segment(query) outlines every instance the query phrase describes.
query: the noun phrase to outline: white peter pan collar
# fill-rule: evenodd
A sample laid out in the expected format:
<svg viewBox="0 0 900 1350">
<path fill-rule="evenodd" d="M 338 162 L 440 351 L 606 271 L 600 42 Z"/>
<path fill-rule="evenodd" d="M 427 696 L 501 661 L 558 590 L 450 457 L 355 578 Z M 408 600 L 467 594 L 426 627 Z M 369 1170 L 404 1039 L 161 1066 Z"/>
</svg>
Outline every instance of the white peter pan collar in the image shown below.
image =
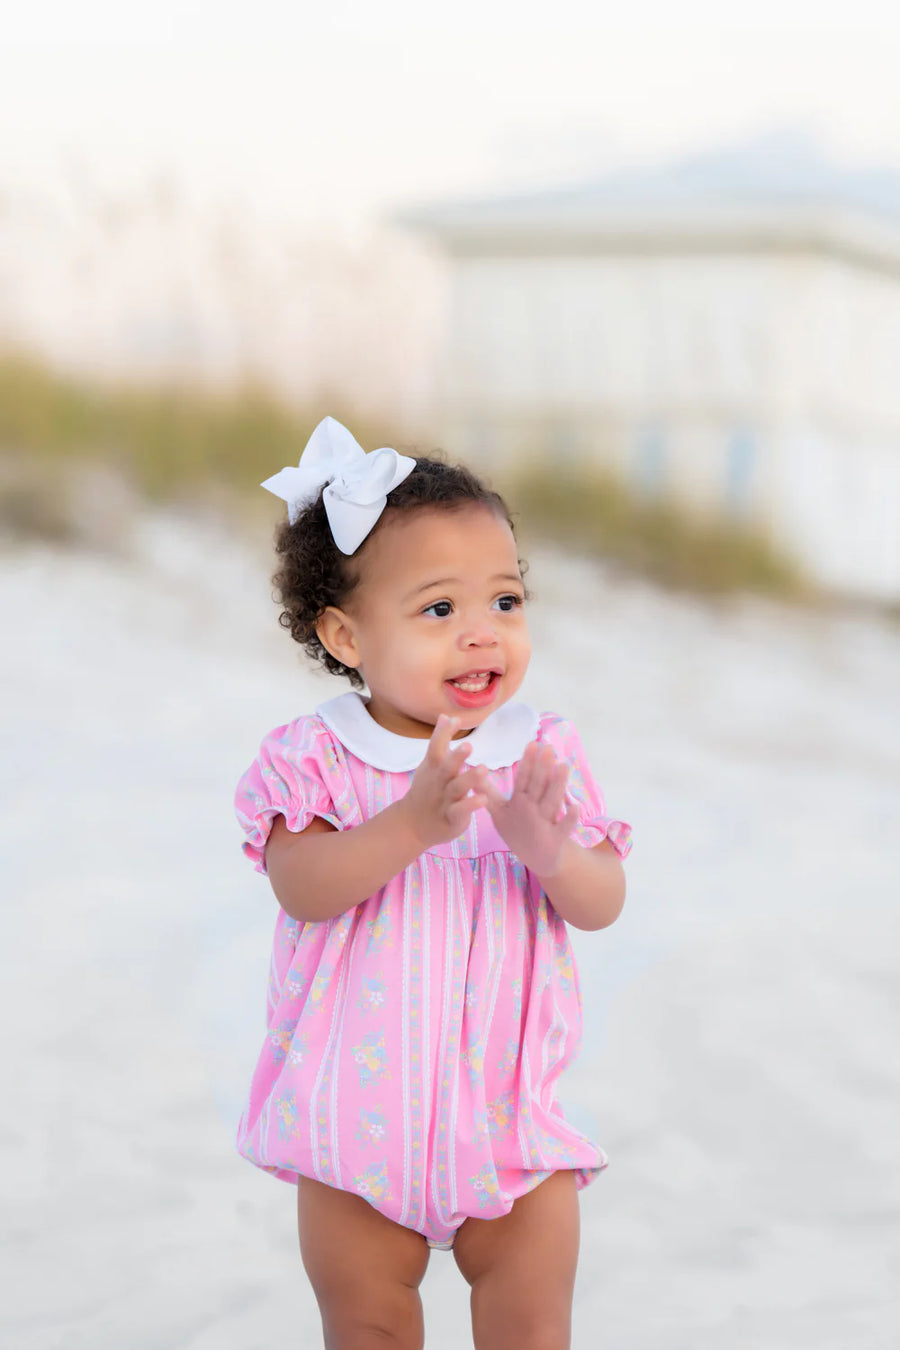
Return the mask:
<svg viewBox="0 0 900 1350">
<path fill-rule="evenodd" d="M 319 705 L 315 712 L 342 744 L 358 758 L 378 769 L 394 772 L 407 772 L 418 767 L 424 758 L 429 743 L 427 739 L 401 736 L 382 727 L 368 713 L 366 700 L 357 692 L 351 691 Z M 503 704 L 466 738 L 473 748 L 467 764 L 482 764 L 492 770 L 513 765 L 520 759 L 527 744 L 536 737 L 539 725 L 538 713 L 526 703 Z"/>
</svg>

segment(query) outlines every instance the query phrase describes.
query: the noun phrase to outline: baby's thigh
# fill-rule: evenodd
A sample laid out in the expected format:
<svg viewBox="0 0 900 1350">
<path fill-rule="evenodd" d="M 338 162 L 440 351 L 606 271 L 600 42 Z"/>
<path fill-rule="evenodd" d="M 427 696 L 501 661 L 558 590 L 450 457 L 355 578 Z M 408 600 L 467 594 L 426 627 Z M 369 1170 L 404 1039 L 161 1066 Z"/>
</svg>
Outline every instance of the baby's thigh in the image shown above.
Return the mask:
<svg viewBox="0 0 900 1350">
<path fill-rule="evenodd" d="M 327 1350 L 392 1344 L 405 1350 L 419 1350 L 424 1342 L 422 1309 L 418 1291 L 428 1263 L 429 1249 L 423 1236 L 388 1219 L 358 1195 L 332 1188 L 311 1178 L 301 1177 L 298 1184 L 298 1228 L 302 1260 L 320 1308 Z"/>
<path fill-rule="evenodd" d="M 567 1350 L 570 1343 L 571 1312 L 579 1244 L 579 1208 L 574 1173 L 560 1170 L 516 1201 L 508 1215 L 489 1220 L 467 1219 L 457 1232 L 453 1250 L 458 1267 L 472 1288 L 471 1300 L 474 1341 L 477 1350 Z"/>
</svg>

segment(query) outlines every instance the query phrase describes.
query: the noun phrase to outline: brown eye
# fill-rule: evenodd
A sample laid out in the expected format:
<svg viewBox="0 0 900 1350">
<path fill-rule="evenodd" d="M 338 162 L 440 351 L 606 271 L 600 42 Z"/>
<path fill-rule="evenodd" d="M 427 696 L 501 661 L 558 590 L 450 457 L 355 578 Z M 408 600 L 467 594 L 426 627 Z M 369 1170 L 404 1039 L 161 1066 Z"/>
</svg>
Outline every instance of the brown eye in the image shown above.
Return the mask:
<svg viewBox="0 0 900 1350">
<path fill-rule="evenodd" d="M 523 603 L 521 597 L 514 594 L 510 594 L 499 597 L 494 603 L 502 612 L 511 612 Z"/>
<path fill-rule="evenodd" d="M 425 608 L 422 612 L 425 614 L 432 614 L 436 617 L 440 618 L 444 618 L 448 617 L 452 611 L 452 605 L 447 601 L 438 601 Z"/>
</svg>

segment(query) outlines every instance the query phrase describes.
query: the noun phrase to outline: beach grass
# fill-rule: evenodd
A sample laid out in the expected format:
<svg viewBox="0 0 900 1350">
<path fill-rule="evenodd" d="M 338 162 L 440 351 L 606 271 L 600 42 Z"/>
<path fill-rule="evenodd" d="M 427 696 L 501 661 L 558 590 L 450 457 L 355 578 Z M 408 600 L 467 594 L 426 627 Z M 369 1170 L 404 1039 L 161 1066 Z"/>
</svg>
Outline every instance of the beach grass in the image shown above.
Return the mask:
<svg viewBox="0 0 900 1350">
<path fill-rule="evenodd" d="M 507 495 L 522 519 L 524 537 L 545 538 L 590 556 L 614 560 L 626 569 L 666 586 L 710 593 L 746 590 L 790 599 L 812 594 L 813 588 L 798 567 L 780 553 L 759 529 L 743 521 L 699 513 L 671 499 L 643 496 L 628 488 L 617 475 L 586 465 L 555 466 L 543 463 L 511 476 Z"/>
<path fill-rule="evenodd" d="M 213 483 L 240 491 L 274 471 L 272 467 L 296 461 L 318 417 L 291 410 L 260 383 L 249 380 L 219 392 L 187 382 L 154 385 L 92 382 L 61 374 L 31 357 L 11 352 L 0 358 L 0 448 L 54 461 L 94 461 L 116 467 L 152 499 L 171 500 Z"/>
<path fill-rule="evenodd" d="M 122 523 L 126 500 L 212 505 L 238 520 L 278 509 L 256 490 L 259 482 L 285 464 L 295 463 L 322 411 L 290 408 L 260 383 L 251 381 L 219 391 L 187 382 L 156 385 L 99 382 L 60 373 L 33 356 L 10 351 L 0 355 L 0 524 L 9 535 L 103 544 L 105 521 Z M 524 538 L 542 539 L 611 561 L 663 584 L 708 592 L 751 590 L 785 597 L 805 593 L 804 581 L 759 533 L 735 522 L 699 518 L 673 502 L 641 500 L 613 475 L 587 467 L 557 468 L 546 464 L 495 476 L 523 523 Z M 393 430 L 324 395 L 321 403 L 352 427 L 362 445 L 402 444 Z M 117 511 L 103 514 L 101 497 L 116 499 Z"/>
</svg>

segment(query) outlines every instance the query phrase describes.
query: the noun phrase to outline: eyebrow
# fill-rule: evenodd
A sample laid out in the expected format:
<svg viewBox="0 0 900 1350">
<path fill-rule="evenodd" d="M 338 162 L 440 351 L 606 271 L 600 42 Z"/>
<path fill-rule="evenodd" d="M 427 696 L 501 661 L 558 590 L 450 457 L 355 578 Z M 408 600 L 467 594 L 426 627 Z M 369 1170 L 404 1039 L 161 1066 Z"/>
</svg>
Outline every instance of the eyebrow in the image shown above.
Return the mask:
<svg viewBox="0 0 900 1350">
<path fill-rule="evenodd" d="M 410 598 L 432 588 L 462 584 L 460 578 L 451 577 L 432 580 L 426 582 L 408 592 L 406 598 Z M 507 582 L 517 584 L 520 588 L 523 584 L 521 576 L 516 574 L 496 574 L 490 580 L 494 582 Z"/>
</svg>

